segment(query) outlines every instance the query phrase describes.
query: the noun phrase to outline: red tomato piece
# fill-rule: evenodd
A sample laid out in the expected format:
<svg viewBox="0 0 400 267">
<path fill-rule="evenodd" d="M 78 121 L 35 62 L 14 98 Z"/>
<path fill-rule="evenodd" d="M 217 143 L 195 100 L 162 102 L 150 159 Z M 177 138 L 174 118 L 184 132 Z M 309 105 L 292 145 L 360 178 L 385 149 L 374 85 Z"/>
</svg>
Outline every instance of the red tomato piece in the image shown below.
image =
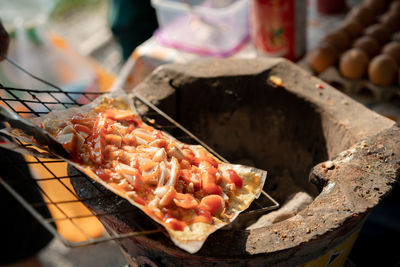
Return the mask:
<svg viewBox="0 0 400 267">
<path fill-rule="evenodd" d="M 144 183 L 149 184 L 156 185 L 158 182 L 158 178 L 160 174 L 160 166 L 158 165 L 154 165 L 155 167 L 148 170 L 153 170 L 149 173 L 147 173 L 145 174 L 142 170 L 142 178 Z M 143 170 L 141 167 L 142 167 L 141 165 L 140 169 Z"/>
<path fill-rule="evenodd" d="M 210 223 L 212 215 L 211 215 L 210 211 L 207 210 L 204 206 L 198 205 L 196 212 L 197 216 L 191 221 L 194 222 L 199 222 Z"/>
<path fill-rule="evenodd" d="M 176 231 L 182 231 L 184 228 L 186 224 L 185 223 L 174 218 L 167 218 L 164 220 L 168 227 Z"/>
<path fill-rule="evenodd" d="M 222 197 L 218 195 L 208 195 L 202 199 L 199 205 L 199 209 L 205 210 L 209 211 L 212 215 L 219 213 L 223 207 L 223 202 L 224 204 Z"/>
<path fill-rule="evenodd" d="M 133 133 L 137 136 L 135 137 L 138 137 L 148 142 L 150 142 L 154 141 L 155 137 L 151 135 L 150 136 L 144 133 L 140 132 L 135 132 Z"/>
<path fill-rule="evenodd" d="M 82 117 L 82 115 L 81 114 L 77 114 L 71 118 L 71 122 L 74 124 L 78 124 L 83 125 L 89 128 L 93 128 L 94 122 L 95 124 L 95 120 L 94 118 L 90 118 Z"/>
<path fill-rule="evenodd" d="M 211 214 L 208 212 L 207 211 L 208 215 L 199 215 L 195 217 L 195 218 L 190 221 L 191 223 L 202 222 L 208 224 L 210 223 L 211 219 Z"/>
<path fill-rule="evenodd" d="M 104 115 L 108 118 L 119 121 L 124 120 L 129 121 L 134 120 L 138 117 L 137 116 L 134 111 L 128 110 L 108 110 L 104 112 Z"/>
<path fill-rule="evenodd" d="M 117 161 L 113 161 L 113 166 L 117 172 L 122 173 L 120 174 L 125 174 L 129 175 L 138 176 L 139 175 L 139 171 L 136 169 L 128 165 L 121 163 L 120 163 Z"/>
<path fill-rule="evenodd" d="M 227 171 L 229 175 L 229 178 L 232 183 L 235 184 L 236 187 L 241 188 L 243 185 L 243 181 L 242 179 L 234 170 L 231 169 L 227 170 Z"/>
<path fill-rule="evenodd" d="M 192 165 L 198 166 L 199 164 L 199 162 L 194 153 L 191 149 L 188 148 L 184 148 L 182 152 L 183 152 L 185 159 Z"/>
<path fill-rule="evenodd" d="M 117 147 L 121 147 L 122 143 L 122 137 L 118 135 L 114 134 L 108 134 L 105 136 L 105 140 L 107 144 L 115 145 Z"/>
<path fill-rule="evenodd" d="M 147 205 L 147 204 L 146 200 L 141 197 L 138 196 L 133 200 L 139 204 L 144 206 Z"/>
<path fill-rule="evenodd" d="M 91 144 L 92 150 L 90 150 L 90 158 L 94 163 L 99 164 L 99 165 L 103 163 L 104 159 L 104 149 L 106 144 L 105 143 L 104 137 L 102 135 L 98 135 L 95 139 L 91 141 Z"/>
<path fill-rule="evenodd" d="M 204 170 L 208 172 L 208 173 L 212 175 L 216 175 L 217 171 L 217 169 L 208 161 L 201 161 L 199 165 L 199 168 Z"/>
<path fill-rule="evenodd" d="M 123 144 L 130 145 L 135 145 L 136 143 L 136 137 L 133 133 L 129 133 L 129 134 L 124 135 L 122 139 Z"/>
<path fill-rule="evenodd" d="M 181 169 L 179 173 L 179 178 L 180 178 L 186 182 L 186 183 L 190 183 L 191 181 L 191 174 L 192 174 L 190 170 L 185 169 Z"/>
<path fill-rule="evenodd" d="M 88 127 L 84 125 L 80 124 L 76 124 L 75 123 L 74 128 L 77 132 L 82 132 L 87 134 L 90 135 L 92 134 L 92 130 Z"/>
<path fill-rule="evenodd" d="M 187 160 L 183 159 L 180 163 L 181 170 L 182 169 L 190 169 L 191 167 L 191 165 Z"/>
<path fill-rule="evenodd" d="M 215 194 L 219 195 L 222 194 L 222 190 L 221 187 L 216 184 L 216 180 L 215 175 L 212 175 L 207 172 L 203 172 L 202 175 L 202 187 L 203 191 L 207 194 Z"/>
<path fill-rule="evenodd" d="M 97 168 L 97 169 L 92 168 L 92 171 L 94 171 L 94 173 L 104 181 L 106 182 L 110 179 L 109 170 L 105 170 L 101 168 Z"/>
<path fill-rule="evenodd" d="M 157 164 L 156 162 L 150 161 L 151 162 L 146 162 L 146 163 L 140 166 L 140 170 L 143 172 L 147 172 L 153 169 Z"/>
<path fill-rule="evenodd" d="M 136 128 L 135 125 L 131 124 L 130 124 L 126 130 L 126 133 L 130 133 Z"/>
<path fill-rule="evenodd" d="M 160 201 L 160 205 L 164 207 L 169 205 L 173 200 L 176 195 L 176 189 L 175 191 L 174 187 L 170 187 L 163 197 L 162 197 Z"/>
<path fill-rule="evenodd" d="M 194 197 L 192 195 L 188 194 L 177 193 L 174 199 L 173 200 L 175 204 L 179 207 L 186 209 L 192 209 L 196 207 L 197 207 L 198 204 Z"/>
<path fill-rule="evenodd" d="M 214 158 L 207 154 L 206 150 L 204 149 L 200 149 L 198 152 L 199 156 L 198 160 L 200 161 L 198 162 L 205 161 L 206 161 L 210 163 L 214 168 L 218 168 L 218 163 Z"/>
</svg>

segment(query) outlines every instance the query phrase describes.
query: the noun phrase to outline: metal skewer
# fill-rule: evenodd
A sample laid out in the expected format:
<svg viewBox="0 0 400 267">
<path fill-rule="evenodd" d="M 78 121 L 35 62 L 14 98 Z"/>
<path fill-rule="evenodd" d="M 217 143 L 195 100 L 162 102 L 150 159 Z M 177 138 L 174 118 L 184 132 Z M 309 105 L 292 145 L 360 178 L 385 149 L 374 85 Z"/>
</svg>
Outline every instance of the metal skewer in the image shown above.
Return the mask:
<svg viewBox="0 0 400 267">
<path fill-rule="evenodd" d="M 56 155 L 58 155 L 68 159 L 70 155 L 61 144 L 44 130 L 31 122 L 8 109 L 0 105 L 0 121 L 7 122 L 13 127 L 22 130 L 26 134 L 32 137 L 41 145 L 45 147 L 47 146 L 50 152 Z"/>
</svg>

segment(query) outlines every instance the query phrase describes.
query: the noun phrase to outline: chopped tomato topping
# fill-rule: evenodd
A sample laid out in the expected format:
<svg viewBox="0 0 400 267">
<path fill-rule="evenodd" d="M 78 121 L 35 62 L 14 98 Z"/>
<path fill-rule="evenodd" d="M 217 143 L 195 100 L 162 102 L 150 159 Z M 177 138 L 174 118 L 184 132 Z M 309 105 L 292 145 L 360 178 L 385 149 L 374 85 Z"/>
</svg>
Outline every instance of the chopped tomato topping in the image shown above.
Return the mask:
<svg viewBox="0 0 400 267">
<path fill-rule="evenodd" d="M 71 122 L 74 124 L 78 124 L 83 125 L 89 128 L 89 129 L 93 127 L 95 120 L 96 119 L 90 118 L 86 118 L 81 116 L 81 114 L 77 114 L 71 118 Z"/>
<path fill-rule="evenodd" d="M 198 222 L 209 224 L 213 221 L 212 216 L 220 216 L 228 204 L 222 197 L 222 186 L 228 198 L 238 188 L 243 187 L 243 179 L 233 170 L 221 171 L 218 167 L 218 161 L 205 150 L 182 144 L 151 126 L 143 124 L 140 117 L 130 110 L 122 110 L 110 109 L 99 113 L 89 119 L 83 114 L 76 114 L 67 125 L 71 128 L 72 132 L 65 131 L 59 137 L 68 151 L 76 151 L 76 161 L 88 163 L 95 174 L 113 188 L 127 194 L 127 196 L 140 205 L 149 216 L 163 221 L 167 227 L 177 231 L 182 231 L 186 225 Z"/>
<path fill-rule="evenodd" d="M 143 172 L 147 172 L 153 169 L 157 164 L 156 162 L 150 161 L 151 162 L 146 162 L 146 163 L 140 166 L 140 170 Z"/>
<path fill-rule="evenodd" d="M 208 161 L 201 161 L 199 165 L 199 168 L 204 170 L 208 172 L 208 173 L 212 175 L 216 175 L 217 171 L 217 169 Z"/>
<path fill-rule="evenodd" d="M 211 219 L 211 214 L 208 212 L 209 215 L 197 215 L 192 221 L 191 219 L 191 223 L 202 222 L 208 224 L 210 223 Z"/>
<path fill-rule="evenodd" d="M 122 156 L 124 155 L 122 150 L 117 150 L 119 149 L 113 151 L 109 151 L 105 150 L 105 152 L 104 159 L 107 160 L 115 160 L 120 159 L 123 163 L 127 163 L 122 160 Z M 107 150 L 107 145 L 106 148 Z"/>
<path fill-rule="evenodd" d="M 126 135 L 122 138 L 122 140 L 123 144 L 130 145 L 135 145 L 136 143 L 136 136 L 134 134 L 130 133 Z"/>
<path fill-rule="evenodd" d="M 181 161 L 180 164 L 181 169 L 191 169 L 191 165 L 188 161 L 184 159 L 184 160 Z"/>
<path fill-rule="evenodd" d="M 62 135 L 62 136 L 58 138 L 58 140 L 67 151 L 71 153 L 74 152 L 74 149 L 76 142 L 74 133 L 70 133 L 68 134 Z"/>
<path fill-rule="evenodd" d="M 206 161 L 210 163 L 214 168 L 218 168 L 218 162 L 212 157 L 208 155 L 205 149 L 200 149 L 198 153 L 199 153 L 199 159 L 198 157 L 199 162 L 204 161 Z"/>
<path fill-rule="evenodd" d="M 138 167 L 142 170 L 142 178 L 144 183 L 149 184 L 156 185 L 158 182 L 158 177 L 160 174 L 160 166 L 157 164 L 153 162 L 149 162 L 149 163 L 144 164 L 144 168 L 143 166 Z M 150 164 L 150 163 L 154 163 L 155 164 Z M 149 166 L 152 166 L 150 169 Z"/>
<path fill-rule="evenodd" d="M 126 134 L 128 134 L 132 132 L 136 127 L 134 124 L 130 124 L 126 130 Z"/>
<path fill-rule="evenodd" d="M 217 195 L 210 195 L 203 197 L 199 205 L 199 209 L 208 211 L 213 215 L 218 213 L 222 211 L 224 201 L 223 200 L 221 196 Z"/>
<path fill-rule="evenodd" d="M 191 194 L 187 194 L 177 193 L 174 199 L 173 200 L 175 204 L 179 207 L 186 209 L 191 209 L 195 208 L 198 204 L 197 202 Z"/>
<path fill-rule="evenodd" d="M 102 164 L 104 159 L 104 155 L 105 141 L 103 136 L 102 135 L 98 135 L 95 139 L 90 142 L 90 144 L 92 148 L 92 150 L 90 150 L 90 159 L 97 164 L 100 165 Z"/>
<path fill-rule="evenodd" d="M 186 183 L 190 183 L 191 182 L 191 178 L 190 180 L 192 173 L 190 170 L 185 169 L 181 169 L 179 175 L 179 177 L 185 181 Z"/>
<path fill-rule="evenodd" d="M 199 162 L 194 153 L 191 149 L 185 148 L 184 147 L 183 152 L 184 156 L 187 161 L 191 164 L 197 166 L 198 166 Z"/>
<path fill-rule="evenodd" d="M 164 219 L 164 215 L 160 210 L 156 209 L 153 207 L 151 207 L 147 206 L 143 208 L 143 211 L 151 217 L 155 217 L 160 220 L 163 220 Z"/>
<path fill-rule="evenodd" d="M 146 204 L 147 206 L 147 201 L 141 197 L 140 196 L 136 196 L 138 197 L 135 197 L 134 201 L 141 205 L 145 206 Z"/>
<path fill-rule="evenodd" d="M 215 175 L 211 175 L 211 174 L 207 172 L 203 172 L 202 175 L 202 187 L 203 191 L 207 194 L 218 194 L 218 195 L 222 194 L 222 188 L 216 184 L 216 180 Z"/>
<path fill-rule="evenodd" d="M 172 202 L 176 195 L 176 189 L 175 191 L 174 187 L 169 187 L 168 191 L 165 194 L 161 199 L 160 201 L 160 205 L 163 207 L 167 206 Z"/>
<path fill-rule="evenodd" d="M 156 138 L 164 140 L 166 140 L 162 138 L 164 138 L 164 134 L 159 130 L 153 128 L 154 130 L 153 132 L 156 137 Z"/>
<path fill-rule="evenodd" d="M 105 170 L 101 168 L 92 168 L 92 171 L 104 181 L 107 182 L 110 178 L 110 173 L 109 175 L 110 171 L 109 170 Z"/>
<path fill-rule="evenodd" d="M 106 128 L 108 123 L 107 123 L 106 119 L 101 116 L 96 120 L 94 127 L 92 135 L 89 138 L 89 147 L 91 147 L 90 154 L 90 159 L 95 163 L 99 165 L 103 164 L 104 158 L 104 149 L 106 144 L 104 135 L 105 129 Z"/>
<path fill-rule="evenodd" d="M 99 116 L 94 125 L 94 129 L 93 133 L 95 134 L 104 133 L 108 123 L 106 118 L 102 116 Z"/>
<path fill-rule="evenodd" d="M 201 182 L 200 175 L 196 175 L 194 174 L 196 173 L 189 169 L 181 169 L 180 172 L 179 177 L 187 184 L 193 183 L 194 190 L 198 190 L 201 189 Z"/>
<path fill-rule="evenodd" d="M 116 145 L 114 146 L 121 147 L 122 141 L 122 137 L 118 135 L 112 134 L 108 134 L 105 136 L 105 140 L 107 144 Z"/>
<path fill-rule="evenodd" d="M 153 141 L 154 145 L 155 145 L 160 148 L 165 147 L 168 145 L 167 141 L 164 139 L 155 139 L 157 140 Z"/>
<path fill-rule="evenodd" d="M 123 120 L 130 121 L 137 120 L 138 117 L 133 111 L 129 110 L 106 110 L 108 111 L 104 112 L 104 116 L 111 119 L 119 121 Z"/>
<path fill-rule="evenodd" d="M 153 132 L 155 130 L 154 127 L 147 125 L 141 125 L 141 127 L 140 128 L 149 132 Z"/>
<path fill-rule="evenodd" d="M 210 223 L 211 219 L 212 216 L 210 211 L 209 211 L 205 208 L 200 205 L 199 204 L 196 210 L 196 215 L 198 216 L 194 218 L 193 221 L 194 222 L 199 222 Z"/>
<path fill-rule="evenodd" d="M 234 170 L 231 169 L 227 170 L 227 171 L 229 175 L 229 178 L 232 183 L 235 184 L 236 187 L 241 188 L 243 185 L 243 181 L 242 179 Z"/>
<path fill-rule="evenodd" d="M 174 218 L 166 218 L 165 221 L 166 224 L 172 229 L 176 231 L 182 231 L 184 229 L 185 225 L 185 223 Z"/>
<path fill-rule="evenodd" d="M 155 210 L 154 209 L 153 213 L 155 217 L 161 220 L 163 219 L 164 215 L 161 211 Z"/>
<path fill-rule="evenodd" d="M 121 163 L 120 163 L 117 161 L 113 161 L 113 166 L 116 171 L 122 174 L 135 175 L 139 175 L 139 171 L 136 169 L 128 165 Z"/>
<path fill-rule="evenodd" d="M 150 142 L 154 140 L 155 138 L 154 136 L 147 134 L 149 133 L 138 132 L 140 131 L 136 132 L 135 133 L 136 137 L 138 137 L 148 142 Z"/>
<path fill-rule="evenodd" d="M 129 175 L 123 174 L 125 175 L 121 175 L 128 181 L 128 183 L 131 187 L 132 185 L 134 190 L 138 190 L 143 189 L 143 185 L 142 180 L 140 174 L 134 175 Z"/>
<path fill-rule="evenodd" d="M 85 133 L 89 135 L 93 132 L 92 131 L 89 127 L 82 124 L 74 124 L 74 128 L 77 132 L 81 132 Z"/>
</svg>

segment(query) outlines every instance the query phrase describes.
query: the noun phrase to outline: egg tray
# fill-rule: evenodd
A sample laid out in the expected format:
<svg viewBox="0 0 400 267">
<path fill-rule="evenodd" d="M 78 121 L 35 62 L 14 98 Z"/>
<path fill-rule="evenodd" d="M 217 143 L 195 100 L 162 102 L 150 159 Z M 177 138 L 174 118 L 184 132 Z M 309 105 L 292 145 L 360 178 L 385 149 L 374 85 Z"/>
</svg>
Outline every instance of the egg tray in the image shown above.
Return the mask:
<svg viewBox="0 0 400 267">
<path fill-rule="evenodd" d="M 388 86 L 377 86 L 375 85 L 367 79 L 363 79 L 351 80 L 346 78 L 342 76 L 336 66 L 332 66 L 323 71 L 322 73 L 318 74 L 315 73 L 310 66 L 308 57 L 307 56 L 299 62 L 298 61 L 298 65 L 309 72 L 313 75 L 317 76 L 323 80 L 327 82 L 336 88 L 348 95 L 367 105 L 385 102 L 388 102 L 400 96 L 400 89 L 398 85 Z"/>
<path fill-rule="evenodd" d="M 379 46 L 379 50 L 392 41 L 400 41 L 400 25 L 397 19 L 389 19 L 386 17 L 400 17 L 400 4 L 396 1 L 386 2 L 378 0 L 364 0 L 357 3 L 350 8 L 344 18 L 343 22 L 336 25 L 330 25 L 331 30 L 327 34 L 323 31 L 319 32 L 322 38 L 317 44 L 328 43 L 339 51 L 339 58 L 347 51 L 353 47 L 355 41 L 364 36 L 369 36 L 376 41 Z M 397 79 L 394 85 L 388 86 L 378 86 L 372 83 L 365 74 L 360 79 L 354 80 L 343 77 L 338 68 L 338 62 L 324 70 L 322 73 L 318 74 L 311 68 L 310 58 L 314 48 L 299 63 L 302 67 L 314 75 L 317 76 L 347 94 L 368 106 L 384 102 L 388 102 L 400 95 L 399 85 Z M 348 26 L 350 21 L 358 22 L 360 29 Z M 345 34 L 346 40 L 342 40 L 339 33 Z M 385 28 L 385 31 L 376 29 L 377 25 Z M 376 55 L 369 54 L 370 60 Z M 383 52 L 375 51 L 379 54 Z"/>
</svg>

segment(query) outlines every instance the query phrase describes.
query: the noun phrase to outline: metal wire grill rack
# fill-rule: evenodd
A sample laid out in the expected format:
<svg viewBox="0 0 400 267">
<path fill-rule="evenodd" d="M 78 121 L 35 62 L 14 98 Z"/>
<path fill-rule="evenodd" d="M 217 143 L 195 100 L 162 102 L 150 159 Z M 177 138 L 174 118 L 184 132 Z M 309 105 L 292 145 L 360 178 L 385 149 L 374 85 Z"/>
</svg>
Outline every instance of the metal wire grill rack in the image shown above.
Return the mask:
<svg viewBox="0 0 400 267">
<path fill-rule="evenodd" d="M 60 175 L 54 171 L 54 166 L 64 165 L 63 168 L 68 167 L 63 160 L 53 159 L 45 159 L 33 156 L 19 162 L 7 160 L 0 162 L 0 168 L 6 167 L 15 169 L 16 178 L 10 179 L 0 179 L 0 183 L 46 228 L 66 245 L 72 247 L 92 244 L 110 240 L 120 239 L 132 236 L 156 233 L 163 231 L 160 226 L 155 223 L 151 226 L 135 225 L 135 229 L 140 230 L 122 234 L 115 231 L 102 220 L 101 220 L 109 235 L 94 238 L 79 225 L 79 220 L 95 216 L 99 218 L 106 215 L 110 215 L 110 212 L 100 213 L 94 211 L 72 216 L 63 208 L 74 203 L 78 203 L 95 200 L 93 199 L 80 199 L 76 193 L 69 184 L 70 179 L 91 179 L 84 175 Z M 57 87 L 51 90 L 40 90 L 5 87 L 0 84 L 0 104 L 6 106 L 23 117 L 31 117 L 43 115 L 54 109 L 63 109 L 88 103 L 101 94 L 100 92 L 70 92 L 64 91 Z M 169 133 L 179 140 L 189 144 L 201 144 L 222 161 L 227 161 L 183 127 L 156 107 L 138 95 L 132 94 L 136 106 L 145 105 L 147 110 L 145 114 L 141 114 L 146 122 L 151 124 L 155 127 Z M 246 216 L 246 214 L 262 213 L 279 207 L 278 203 L 263 191 L 259 199 L 253 203 L 249 210 L 240 216 Z M 69 241 L 58 232 L 55 223 L 67 221 L 73 225 L 79 235 L 84 236 L 84 241 Z M 19 185 L 27 185 L 35 187 L 42 193 L 44 202 L 30 202 L 21 195 L 16 189 Z M 66 199 L 60 200 L 53 199 L 43 188 L 43 183 L 55 181 L 70 195 Z M 19 171 L 20 164 L 26 164 L 31 168 L 41 168 L 41 175 L 25 175 Z M 103 199 L 115 196 L 115 194 L 97 187 L 98 193 L 95 198 Z M 58 211 L 59 216 L 43 216 L 41 209 L 51 207 Z M 127 209 L 116 209 L 111 213 L 126 213 L 137 208 L 133 206 Z M 15 139 L 20 146 L 30 146 Z"/>
</svg>

